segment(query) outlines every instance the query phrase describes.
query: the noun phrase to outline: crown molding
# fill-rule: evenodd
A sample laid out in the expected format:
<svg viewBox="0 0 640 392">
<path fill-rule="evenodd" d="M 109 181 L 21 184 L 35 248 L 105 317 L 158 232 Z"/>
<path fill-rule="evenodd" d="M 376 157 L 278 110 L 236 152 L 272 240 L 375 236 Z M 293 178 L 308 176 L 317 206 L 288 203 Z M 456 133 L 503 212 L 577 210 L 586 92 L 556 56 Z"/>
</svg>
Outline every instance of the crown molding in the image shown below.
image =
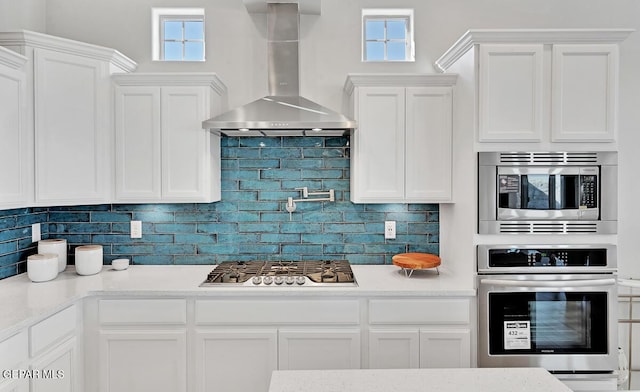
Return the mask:
<svg viewBox="0 0 640 392">
<path fill-rule="evenodd" d="M 110 77 L 117 85 L 124 86 L 209 86 L 221 96 L 227 95 L 227 87 L 221 80 L 216 73 L 211 73 L 207 72 L 197 73 L 192 72 L 186 73 L 171 72 L 169 73 L 141 73 L 115 74 Z"/>
<path fill-rule="evenodd" d="M 347 75 L 343 90 L 350 95 L 355 87 L 365 86 L 369 87 L 376 86 L 396 87 L 401 86 L 411 87 L 418 86 L 452 86 L 456 84 L 457 78 L 457 74 L 437 74 L 415 73 L 351 73 Z"/>
<path fill-rule="evenodd" d="M 490 43 L 495 44 L 505 43 L 520 44 L 526 43 L 549 44 L 575 44 L 618 43 L 624 41 L 635 29 L 629 29 L 474 29 L 466 31 L 435 63 L 436 69 L 444 72 L 454 63 L 476 44 Z"/>
<path fill-rule="evenodd" d="M 120 68 L 125 72 L 133 72 L 137 67 L 137 63 L 131 59 L 114 49 L 104 47 L 78 41 L 26 30 L 18 31 L 0 32 L 0 46 L 26 46 L 53 50 L 59 52 L 95 59 L 108 62 Z"/>
<path fill-rule="evenodd" d="M 28 58 L 18 53 L 4 47 L 0 47 L 0 64 L 8 67 L 14 69 L 21 69 L 28 60 Z"/>
</svg>

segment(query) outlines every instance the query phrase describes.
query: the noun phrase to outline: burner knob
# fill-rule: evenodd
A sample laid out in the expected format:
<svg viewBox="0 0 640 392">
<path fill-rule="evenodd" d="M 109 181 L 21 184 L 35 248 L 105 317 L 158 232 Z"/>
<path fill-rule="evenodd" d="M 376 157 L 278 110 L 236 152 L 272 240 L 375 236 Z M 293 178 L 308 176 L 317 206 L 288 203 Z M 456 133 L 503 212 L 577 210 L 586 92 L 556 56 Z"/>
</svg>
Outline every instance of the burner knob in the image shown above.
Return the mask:
<svg viewBox="0 0 640 392">
<path fill-rule="evenodd" d="M 292 285 L 295 281 L 295 278 L 292 276 L 287 276 L 285 279 L 285 283 L 288 285 Z"/>
<path fill-rule="evenodd" d="M 277 285 L 282 285 L 280 284 L 284 283 L 284 277 L 282 276 L 276 276 L 274 279 L 274 283 Z"/>
<path fill-rule="evenodd" d="M 262 278 L 259 276 L 254 276 L 252 279 L 252 283 L 255 285 L 260 285 L 262 282 Z"/>
<path fill-rule="evenodd" d="M 267 285 L 271 285 L 269 284 L 273 283 L 273 277 L 269 276 L 265 276 L 263 279 L 263 283 Z"/>
<path fill-rule="evenodd" d="M 305 277 L 303 276 L 298 276 L 295 278 L 295 282 L 299 285 L 301 285 L 305 284 Z"/>
</svg>

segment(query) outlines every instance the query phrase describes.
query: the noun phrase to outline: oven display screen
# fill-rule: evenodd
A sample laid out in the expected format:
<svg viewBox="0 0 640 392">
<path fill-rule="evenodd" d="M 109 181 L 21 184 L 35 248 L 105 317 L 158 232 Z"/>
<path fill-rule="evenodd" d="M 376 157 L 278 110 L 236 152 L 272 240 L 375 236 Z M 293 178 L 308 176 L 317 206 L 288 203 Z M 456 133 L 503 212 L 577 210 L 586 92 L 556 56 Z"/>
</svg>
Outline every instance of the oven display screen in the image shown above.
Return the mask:
<svg viewBox="0 0 640 392">
<path fill-rule="evenodd" d="M 525 353 L 556 354 L 578 353 L 593 354 L 607 353 L 607 293 L 552 292 L 518 293 L 490 293 L 489 302 L 489 320 L 490 354 L 521 354 Z"/>
</svg>

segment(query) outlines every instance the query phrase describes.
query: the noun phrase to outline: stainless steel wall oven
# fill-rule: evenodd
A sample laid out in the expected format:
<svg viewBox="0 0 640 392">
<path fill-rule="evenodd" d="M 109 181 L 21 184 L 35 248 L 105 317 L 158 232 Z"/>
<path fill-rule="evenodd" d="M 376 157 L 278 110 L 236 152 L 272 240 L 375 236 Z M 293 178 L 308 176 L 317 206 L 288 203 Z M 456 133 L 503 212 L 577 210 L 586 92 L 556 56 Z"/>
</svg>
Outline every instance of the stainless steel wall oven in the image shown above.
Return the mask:
<svg viewBox="0 0 640 392">
<path fill-rule="evenodd" d="M 479 334 L 478 363 L 479 367 L 543 367 L 554 373 L 591 374 L 613 374 L 618 365 L 617 352 L 617 323 L 616 258 L 615 245 L 572 245 L 568 246 L 548 245 L 537 246 L 529 245 L 500 245 L 492 246 L 480 245 L 478 249 Z"/>
<path fill-rule="evenodd" d="M 479 169 L 478 184 L 478 231 L 482 234 L 515 233 L 617 233 L 617 152 L 553 152 L 549 153 L 535 152 L 480 152 L 478 158 Z"/>
</svg>

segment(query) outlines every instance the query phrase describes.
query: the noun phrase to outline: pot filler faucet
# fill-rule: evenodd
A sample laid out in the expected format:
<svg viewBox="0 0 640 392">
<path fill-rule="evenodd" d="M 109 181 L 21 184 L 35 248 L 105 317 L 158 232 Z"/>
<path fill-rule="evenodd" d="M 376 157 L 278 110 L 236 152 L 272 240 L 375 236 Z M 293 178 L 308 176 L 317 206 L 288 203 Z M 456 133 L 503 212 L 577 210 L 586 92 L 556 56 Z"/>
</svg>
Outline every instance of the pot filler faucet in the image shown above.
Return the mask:
<svg viewBox="0 0 640 392">
<path fill-rule="evenodd" d="M 310 202 L 335 201 L 335 194 L 334 189 L 330 189 L 327 191 L 321 191 L 309 192 L 307 187 L 303 187 L 299 188 L 294 188 L 301 193 L 302 198 L 298 199 L 293 199 L 293 197 L 288 197 L 286 207 L 287 212 L 288 210 L 290 217 L 290 221 L 292 218 L 292 214 L 296 209 L 296 202 Z M 309 198 L 309 196 L 325 196 L 323 197 L 319 197 Z"/>
</svg>

